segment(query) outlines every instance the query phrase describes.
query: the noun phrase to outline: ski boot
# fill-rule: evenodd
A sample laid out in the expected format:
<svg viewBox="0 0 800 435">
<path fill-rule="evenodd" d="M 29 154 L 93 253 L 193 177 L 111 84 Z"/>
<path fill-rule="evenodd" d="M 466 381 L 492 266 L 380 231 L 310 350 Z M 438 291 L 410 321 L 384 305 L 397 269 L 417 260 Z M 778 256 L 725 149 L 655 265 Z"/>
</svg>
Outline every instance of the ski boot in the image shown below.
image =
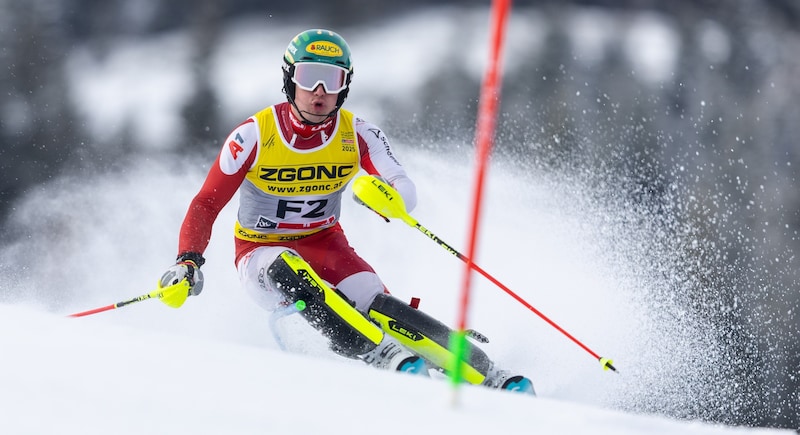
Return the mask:
<svg viewBox="0 0 800 435">
<path fill-rule="evenodd" d="M 378 346 L 366 354 L 359 356 L 359 358 L 369 365 L 378 368 L 428 376 L 428 368 L 424 359 L 408 351 L 393 338 L 386 334 Z"/>
<path fill-rule="evenodd" d="M 494 388 L 507 391 L 518 392 L 536 396 L 532 381 L 528 378 L 521 375 L 514 375 L 510 372 L 506 370 L 502 370 L 497 368 L 493 365 L 482 384 L 490 388 Z"/>
</svg>

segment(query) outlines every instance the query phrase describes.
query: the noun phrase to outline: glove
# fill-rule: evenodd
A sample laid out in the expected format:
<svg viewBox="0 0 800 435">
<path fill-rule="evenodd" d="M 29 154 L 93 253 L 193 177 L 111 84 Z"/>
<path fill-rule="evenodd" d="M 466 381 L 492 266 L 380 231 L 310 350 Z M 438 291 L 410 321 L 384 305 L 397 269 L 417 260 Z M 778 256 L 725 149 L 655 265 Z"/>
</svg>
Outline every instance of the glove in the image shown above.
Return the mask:
<svg viewBox="0 0 800 435">
<path fill-rule="evenodd" d="M 196 296 L 201 293 L 203 286 L 203 275 L 199 268 L 204 264 L 205 260 L 200 253 L 187 252 L 180 255 L 177 259 L 177 263 L 169 268 L 162 276 L 158 284 L 158 289 L 166 289 L 170 287 L 178 286 L 170 291 L 162 293 L 160 300 L 167 305 L 174 308 L 179 308 L 185 301 L 188 296 Z M 181 287 L 177 285 L 184 283 Z"/>
</svg>

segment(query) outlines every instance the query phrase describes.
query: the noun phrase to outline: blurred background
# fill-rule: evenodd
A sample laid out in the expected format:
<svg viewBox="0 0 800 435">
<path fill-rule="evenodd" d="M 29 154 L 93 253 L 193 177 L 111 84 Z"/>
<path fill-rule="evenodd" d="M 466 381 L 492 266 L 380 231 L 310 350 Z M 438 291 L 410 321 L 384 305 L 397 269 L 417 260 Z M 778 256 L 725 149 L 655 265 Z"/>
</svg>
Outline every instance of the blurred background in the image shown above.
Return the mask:
<svg viewBox="0 0 800 435">
<path fill-rule="evenodd" d="M 641 213 L 595 217 L 594 230 L 607 233 L 608 252 L 637 252 L 620 231 L 645 231 L 649 249 L 655 246 L 669 253 L 640 273 L 668 278 L 669 285 L 657 294 L 646 294 L 656 306 L 667 301 L 715 326 L 707 332 L 726 349 L 720 381 L 729 380 L 727 398 L 736 403 L 704 402 L 703 409 L 644 409 L 671 415 L 746 425 L 795 428 L 800 426 L 800 299 L 798 288 L 800 212 L 800 144 L 800 2 L 793 0 L 587 0 L 514 1 L 504 53 L 503 91 L 494 160 L 521 173 L 548 175 L 582 187 L 574 195 L 599 207 L 633 208 Z M 279 2 L 247 0 L 0 0 L 0 241 L 5 247 L 59 241 L 65 212 L 30 214 L 20 205 L 44 197 L 69 180 L 96 181 L 96 173 L 122 177 L 134 162 L 165 162 L 179 172 L 182 164 L 196 157 L 209 164 L 229 130 L 263 107 L 281 101 L 280 61 L 288 40 L 305 28 L 322 27 L 338 31 L 352 46 L 355 72 L 347 108 L 388 130 L 393 141 L 409 149 L 462 157 L 472 150 L 478 93 L 487 51 L 489 1 L 426 1 L 380 2 L 361 0 Z M 0 302 L 26 297 L 10 283 L 35 262 L 4 250 Z"/>
</svg>

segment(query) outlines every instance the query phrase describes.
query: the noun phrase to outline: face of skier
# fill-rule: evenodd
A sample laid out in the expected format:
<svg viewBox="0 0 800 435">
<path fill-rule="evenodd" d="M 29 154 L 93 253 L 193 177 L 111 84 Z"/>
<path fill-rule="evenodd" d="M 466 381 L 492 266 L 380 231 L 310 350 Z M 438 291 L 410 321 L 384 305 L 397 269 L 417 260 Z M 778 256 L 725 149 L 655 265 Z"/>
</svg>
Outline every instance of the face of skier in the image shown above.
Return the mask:
<svg viewBox="0 0 800 435">
<path fill-rule="evenodd" d="M 295 64 L 291 80 L 295 86 L 295 104 L 305 119 L 312 122 L 321 122 L 335 109 L 339 94 L 347 88 L 347 79 L 348 71 L 342 67 L 325 63 L 315 62 L 301 62 Z"/>
<path fill-rule="evenodd" d="M 298 86 L 295 91 L 295 103 L 301 114 L 295 113 L 295 115 L 303 115 L 300 119 L 304 118 L 315 123 L 324 121 L 335 108 L 338 97 L 338 93 L 331 94 L 326 92 L 321 82 L 313 91 L 306 90 Z M 293 106 L 291 110 L 296 110 Z"/>
</svg>

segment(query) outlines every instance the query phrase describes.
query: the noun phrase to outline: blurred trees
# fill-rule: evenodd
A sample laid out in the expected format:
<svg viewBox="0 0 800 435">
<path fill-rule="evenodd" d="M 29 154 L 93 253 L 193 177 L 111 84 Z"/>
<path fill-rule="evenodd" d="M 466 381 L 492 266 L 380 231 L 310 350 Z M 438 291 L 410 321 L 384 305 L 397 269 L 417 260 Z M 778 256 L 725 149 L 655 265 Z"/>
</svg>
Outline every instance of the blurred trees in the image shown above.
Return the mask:
<svg viewBox="0 0 800 435">
<path fill-rule="evenodd" d="M 84 141 L 80 121 L 75 119 L 63 69 L 64 56 L 71 44 L 68 32 L 65 28 L 61 9 L 44 1 L 18 1 L 0 5 L 0 58 L 4 67 L 0 72 L 0 88 L 2 95 L 0 102 L 0 183 L 0 223 L 17 195 L 43 182 L 54 179 L 69 160 L 78 154 Z"/>
<path fill-rule="evenodd" d="M 800 163 L 800 23 L 800 2 L 793 0 L 685 0 L 609 0 L 514 1 L 515 8 L 532 5 L 547 19 L 544 49 L 521 60 L 524 66 L 504 79 L 503 112 L 496 151 L 542 171 L 577 160 L 595 170 L 616 173 L 631 180 L 621 193 L 644 203 L 658 204 L 678 190 L 682 223 L 699 231 L 686 236 L 688 256 L 719 265 L 718 273 L 685 272 L 696 284 L 692 300 L 699 312 L 729 326 L 730 335 L 746 337 L 738 351 L 755 363 L 747 374 L 763 401 L 733 422 L 794 427 L 800 424 L 797 408 L 800 309 L 797 282 L 800 265 L 800 196 L 797 192 Z M 210 82 L 209 67 L 223 20 L 245 14 L 269 14 L 278 18 L 311 13 L 342 26 L 375 22 L 417 6 L 447 3 L 443 1 L 408 0 L 401 3 L 360 0 L 287 2 L 190 0 L 0 0 L 0 96 L 0 223 L 21 194 L 55 178 L 62 171 L 113 164 L 114 157 L 135 151 L 136 145 L 127 134 L 112 143 L 94 144 L 70 98 L 64 68 L 65 56 L 78 44 L 85 44 L 102 57 L 108 40 L 125 35 L 147 35 L 177 28 L 188 28 L 194 43 L 191 69 L 195 90 L 182 109 L 187 144 L 204 143 L 213 148 L 229 126 L 220 126 L 217 99 Z M 422 142 L 450 136 L 471 143 L 478 85 L 465 70 L 453 67 L 429 80 L 416 107 L 397 108 L 400 119 L 415 120 L 395 128 Z M 625 55 L 625 44 L 637 43 L 654 56 L 662 48 L 638 39 L 637 26 L 651 26 L 632 11 L 650 11 L 667 20 L 680 52 L 671 76 L 651 80 Z M 603 45 L 599 59 L 588 59 L 575 54 L 575 16 L 567 12 L 577 4 L 601 12 L 618 31 L 618 39 Z M 488 2 L 475 0 L 450 3 L 485 6 Z M 444 59 L 451 66 L 461 63 Z"/>
</svg>

